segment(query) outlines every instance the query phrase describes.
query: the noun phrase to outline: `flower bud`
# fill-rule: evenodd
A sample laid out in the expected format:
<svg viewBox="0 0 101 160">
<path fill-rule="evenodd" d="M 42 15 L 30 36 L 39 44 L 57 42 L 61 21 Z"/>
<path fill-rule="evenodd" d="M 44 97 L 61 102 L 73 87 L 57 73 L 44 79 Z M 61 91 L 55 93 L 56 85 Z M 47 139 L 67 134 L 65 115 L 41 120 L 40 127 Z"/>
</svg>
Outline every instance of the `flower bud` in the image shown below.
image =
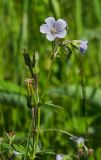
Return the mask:
<svg viewBox="0 0 101 160">
<path fill-rule="evenodd" d="M 28 53 L 23 53 L 24 58 L 26 66 L 31 67 L 32 65 L 32 63 L 30 57 Z"/>
</svg>

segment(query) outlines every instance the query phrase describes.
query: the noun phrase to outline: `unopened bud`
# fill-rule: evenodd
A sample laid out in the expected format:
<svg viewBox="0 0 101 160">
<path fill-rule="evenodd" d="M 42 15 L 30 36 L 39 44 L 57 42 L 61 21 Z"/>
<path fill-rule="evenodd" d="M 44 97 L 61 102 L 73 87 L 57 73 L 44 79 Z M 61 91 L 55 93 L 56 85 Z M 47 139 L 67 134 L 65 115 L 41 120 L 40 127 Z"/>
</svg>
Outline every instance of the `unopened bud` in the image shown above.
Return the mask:
<svg viewBox="0 0 101 160">
<path fill-rule="evenodd" d="M 38 65 L 39 57 L 39 55 L 37 51 L 35 51 L 33 55 L 33 57 L 32 66 L 35 67 Z"/>
<path fill-rule="evenodd" d="M 26 66 L 31 67 L 32 65 L 32 63 L 30 57 L 28 53 L 24 52 L 23 54 Z"/>
</svg>

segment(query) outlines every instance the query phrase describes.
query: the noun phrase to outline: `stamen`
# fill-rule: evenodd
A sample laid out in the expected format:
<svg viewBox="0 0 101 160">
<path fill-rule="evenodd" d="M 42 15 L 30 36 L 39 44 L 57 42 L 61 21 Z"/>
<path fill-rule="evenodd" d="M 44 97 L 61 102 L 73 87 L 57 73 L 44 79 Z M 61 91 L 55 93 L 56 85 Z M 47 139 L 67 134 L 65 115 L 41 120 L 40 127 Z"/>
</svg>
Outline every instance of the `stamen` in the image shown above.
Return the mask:
<svg viewBox="0 0 101 160">
<path fill-rule="evenodd" d="M 53 28 L 49 31 L 53 34 L 57 33 L 57 29 L 53 27 Z"/>
</svg>

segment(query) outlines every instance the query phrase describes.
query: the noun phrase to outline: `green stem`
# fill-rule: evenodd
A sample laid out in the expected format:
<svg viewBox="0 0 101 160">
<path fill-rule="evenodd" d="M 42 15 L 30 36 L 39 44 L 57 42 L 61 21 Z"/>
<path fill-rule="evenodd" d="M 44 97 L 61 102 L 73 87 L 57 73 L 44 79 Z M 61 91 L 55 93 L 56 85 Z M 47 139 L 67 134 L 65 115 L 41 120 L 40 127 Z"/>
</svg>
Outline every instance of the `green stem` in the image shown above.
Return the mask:
<svg viewBox="0 0 101 160">
<path fill-rule="evenodd" d="M 33 124 L 32 120 L 31 123 L 28 135 L 27 145 L 26 150 L 26 154 L 24 160 L 27 160 L 27 156 L 29 148 L 30 141 L 30 137 L 33 125 Z"/>
<path fill-rule="evenodd" d="M 35 122 L 37 122 L 37 128 L 35 128 L 36 129 L 36 140 L 32 142 L 34 142 L 34 144 L 33 144 L 33 154 L 32 154 L 32 160 L 34 160 L 35 157 L 37 152 L 38 142 L 39 142 L 39 133 L 40 133 L 40 106 L 39 106 L 38 81 L 37 81 L 36 89 L 35 88 L 36 106 L 35 106 L 37 110 L 37 116 L 35 116 Z M 33 136 L 34 139 L 34 136 Z M 38 79 L 37 79 L 38 80 Z"/>
<path fill-rule="evenodd" d="M 84 77 L 84 68 L 83 67 L 84 59 L 82 56 L 81 63 L 81 81 L 82 93 L 83 101 L 82 99 L 84 109 L 85 111 L 85 124 L 86 130 L 85 128 L 86 132 L 86 138 L 88 138 L 88 124 L 87 119 L 88 115 L 87 112 L 86 99 L 86 89 Z"/>
<path fill-rule="evenodd" d="M 42 95 L 42 98 L 41 99 L 43 100 L 45 96 L 45 92 L 48 86 L 49 81 L 52 70 L 53 64 L 56 56 L 60 48 L 60 45 L 57 49 L 55 53 L 54 44 L 53 42 L 52 44 L 52 49 L 51 62 L 49 71 L 46 83 L 44 91 Z"/>
<path fill-rule="evenodd" d="M 49 71 L 48 76 L 46 81 L 46 85 L 45 86 L 44 91 L 41 98 L 43 100 L 45 96 L 45 92 L 48 86 L 48 84 L 52 70 L 53 62 L 54 62 L 54 58 L 52 58 Z"/>
<path fill-rule="evenodd" d="M 32 160 L 34 160 L 35 156 L 36 156 L 38 144 L 39 140 L 40 128 L 40 107 L 38 105 L 38 116 L 37 129 L 36 141 L 35 145 L 35 149 L 33 153 Z"/>
<path fill-rule="evenodd" d="M 36 143 L 36 147 L 37 149 L 39 139 L 40 127 L 40 107 L 38 107 L 38 121 L 37 132 Z"/>
<path fill-rule="evenodd" d="M 50 68 L 47 79 L 46 83 L 46 87 L 45 88 L 47 89 L 48 84 L 52 70 L 52 67 L 54 62 L 54 58 L 52 58 Z"/>
<path fill-rule="evenodd" d="M 53 131 L 57 132 L 68 135 L 69 136 L 73 138 L 77 138 L 77 137 L 66 131 L 59 129 L 56 128 L 52 129 L 46 129 L 40 130 L 44 132 L 51 131 L 52 132 Z"/>
</svg>

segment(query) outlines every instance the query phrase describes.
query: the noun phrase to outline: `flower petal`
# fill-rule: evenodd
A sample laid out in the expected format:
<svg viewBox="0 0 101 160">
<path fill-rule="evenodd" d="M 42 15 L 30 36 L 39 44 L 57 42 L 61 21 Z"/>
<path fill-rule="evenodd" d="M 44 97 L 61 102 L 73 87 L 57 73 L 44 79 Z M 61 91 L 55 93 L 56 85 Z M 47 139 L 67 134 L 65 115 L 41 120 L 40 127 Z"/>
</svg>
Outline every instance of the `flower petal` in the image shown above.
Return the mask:
<svg viewBox="0 0 101 160">
<path fill-rule="evenodd" d="M 50 41 L 54 41 L 56 37 L 54 34 L 49 33 L 49 34 L 46 35 L 46 38 Z"/>
<path fill-rule="evenodd" d="M 54 35 L 58 38 L 64 38 L 65 37 L 67 33 L 66 30 L 61 30 L 63 31 L 59 32 L 56 34 Z"/>
<path fill-rule="evenodd" d="M 85 53 L 88 47 L 88 45 L 87 47 L 88 41 L 82 41 L 79 47 L 79 49 L 81 53 Z"/>
<path fill-rule="evenodd" d="M 45 19 L 46 24 L 47 24 L 50 29 L 54 26 L 55 22 L 55 19 L 53 17 L 49 17 Z"/>
<path fill-rule="evenodd" d="M 81 53 L 85 53 L 87 49 L 87 45 L 83 45 L 79 47 L 81 48 L 79 49 Z"/>
<path fill-rule="evenodd" d="M 87 45 L 88 43 L 88 41 L 81 41 L 81 44 Z"/>
<path fill-rule="evenodd" d="M 59 154 L 57 155 L 56 156 L 56 160 L 62 160 L 63 158 L 64 157 L 60 154 Z"/>
<path fill-rule="evenodd" d="M 40 31 L 41 33 L 45 33 L 49 32 L 50 29 L 47 24 L 44 24 L 40 26 Z"/>
<path fill-rule="evenodd" d="M 66 21 L 62 20 L 63 19 L 59 19 L 55 22 L 55 26 L 57 29 L 57 31 L 61 31 L 62 30 L 65 28 L 66 28 L 67 24 Z"/>
</svg>

